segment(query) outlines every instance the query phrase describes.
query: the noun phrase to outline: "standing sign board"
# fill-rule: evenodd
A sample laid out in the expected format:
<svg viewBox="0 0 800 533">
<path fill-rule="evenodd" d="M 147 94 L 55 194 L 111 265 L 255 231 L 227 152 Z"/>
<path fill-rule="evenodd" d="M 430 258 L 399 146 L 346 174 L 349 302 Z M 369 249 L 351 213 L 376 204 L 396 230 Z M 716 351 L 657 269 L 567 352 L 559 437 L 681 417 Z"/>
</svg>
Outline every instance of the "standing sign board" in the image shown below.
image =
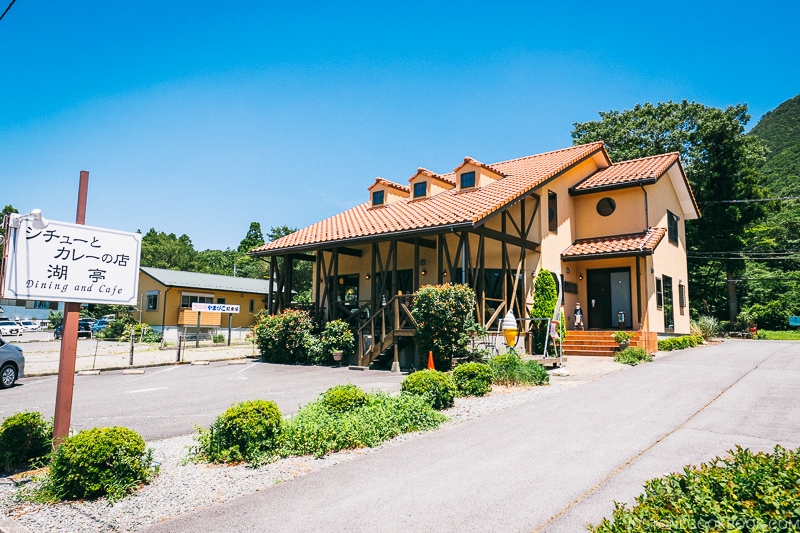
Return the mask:
<svg viewBox="0 0 800 533">
<path fill-rule="evenodd" d="M 49 301 L 136 305 L 138 285 L 141 242 L 140 234 L 69 223 L 50 221 L 44 229 L 36 229 L 27 218 L 21 218 L 18 228 L 10 227 L 7 237 L 6 265 L 1 289 L 3 298 Z"/>
</svg>

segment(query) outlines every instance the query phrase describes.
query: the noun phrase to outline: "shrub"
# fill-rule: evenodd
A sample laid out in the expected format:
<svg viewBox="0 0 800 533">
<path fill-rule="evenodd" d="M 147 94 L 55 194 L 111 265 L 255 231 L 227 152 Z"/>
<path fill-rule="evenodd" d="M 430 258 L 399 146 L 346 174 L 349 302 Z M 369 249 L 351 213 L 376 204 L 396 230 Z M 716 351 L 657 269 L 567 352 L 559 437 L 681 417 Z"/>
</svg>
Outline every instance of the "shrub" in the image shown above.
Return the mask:
<svg viewBox="0 0 800 533">
<path fill-rule="evenodd" d="M 217 344 L 226 342 L 225 341 L 225 339 L 224 335 L 220 334 L 216 334 L 212 336 L 212 342 Z"/>
<path fill-rule="evenodd" d="M 278 407 L 274 402 L 263 400 L 252 400 L 235 404 L 220 415 L 207 431 L 198 427 L 197 445 L 193 450 L 195 456 L 198 460 L 221 463 L 245 461 L 256 464 L 267 460 L 275 454 L 282 427 L 282 416 Z"/>
<path fill-rule="evenodd" d="M 715 318 L 710 316 L 701 316 L 694 320 L 691 321 L 691 331 L 692 335 L 704 337 L 702 339 L 708 340 L 718 334 L 721 330 L 719 321 Z"/>
<path fill-rule="evenodd" d="M 800 478 L 800 450 L 788 451 L 777 445 L 772 454 L 754 453 L 737 446 L 726 459 L 717 458 L 698 467 L 686 466 L 682 473 L 675 473 L 645 482 L 643 494 L 636 497 L 636 504 L 630 509 L 623 503 L 616 503 L 612 521 L 605 519 L 597 526 L 588 526 L 596 533 L 612 533 L 654 531 L 796 531 L 800 522 L 797 511 L 800 500 L 796 481 Z"/>
<path fill-rule="evenodd" d="M 434 409 L 440 410 L 453 406 L 456 392 L 456 386 L 451 375 L 434 370 L 421 370 L 413 373 L 407 376 L 401 384 L 401 391 L 410 394 L 424 397 Z"/>
<path fill-rule="evenodd" d="M 704 343 L 703 337 L 691 335 L 686 335 L 678 337 L 672 337 L 658 341 L 658 350 L 663 351 L 667 351 L 690 348 Z"/>
<path fill-rule="evenodd" d="M 457 366 L 453 372 L 453 378 L 457 391 L 460 396 L 483 396 L 491 391 L 493 377 L 492 368 L 487 364 L 474 362 Z"/>
<path fill-rule="evenodd" d="M 512 349 L 508 353 L 497 356 L 490 360 L 489 364 L 493 373 L 493 383 L 500 385 L 543 385 L 549 383 L 549 376 L 543 366 L 535 361 L 527 361 L 523 362 L 518 354 Z"/>
<path fill-rule="evenodd" d="M 49 476 L 43 487 L 53 498 L 71 500 L 85 498 L 95 498 L 105 495 L 111 501 L 117 500 L 133 490 L 140 484 L 148 482 L 157 471 L 152 465 L 152 450 L 146 450 L 144 441 L 140 435 L 134 431 L 123 427 L 107 427 L 81 431 L 75 435 L 66 439 L 52 454 Z"/>
<path fill-rule="evenodd" d="M 46 457 L 51 449 L 52 424 L 46 421 L 40 412 L 21 412 L 13 415 L 4 420 L 0 428 L 0 471 L 10 472 L 13 468 L 30 466 L 32 462 Z"/>
<path fill-rule="evenodd" d="M 629 347 L 615 354 L 614 359 L 616 362 L 633 366 L 643 362 L 648 362 L 653 360 L 653 357 L 646 352 L 643 347 Z"/>
<path fill-rule="evenodd" d="M 312 454 L 320 458 L 328 453 L 345 449 L 375 446 L 400 434 L 415 431 L 423 431 L 435 428 L 447 418 L 433 410 L 426 398 L 405 394 L 390 396 L 383 394 L 367 394 L 363 405 L 346 411 L 332 412 L 323 401 L 316 401 L 307 405 L 285 423 L 283 445 L 280 451 L 281 456 Z"/>
<path fill-rule="evenodd" d="M 618 343 L 624 343 L 629 341 L 634 336 L 632 333 L 624 331 L 616 331 L 612 336 L 613 340 Z"/>
<path fill-rule="evenodd" d="M 343 351 L 343 361 L 348 361 L 355 351 L 355 338 L 348 324 L 339 319 L 326 323 L 321 338 L 325 359 L 328 364 L 333 364 L 333 351 Z"/>
<path fill-rule="evenodd" d="M 270 315 L 265 313 L 258 316 L 254 329 L 257 344 L 261 353 L 261 360 L 267 362 L 288 364 L 295 363 L 309 364 L 308 348 L 314 344 L 308 338 L 314 326 L 313 322 L 307 312 L 296 310 L 287 310 L 280 314 Z"/>
<path fill-rule="evenodd" d="M 473 328 L 474 322 L 475 295 L 472 289 L 465 285 L 426 285 L 416 292 L 412 314 L 418 326 L 414 336 L 419 353 L 425 356 L 432 350 L 436 369 L 445 371 L 451 368 L 453 358 L 467 356 L 470 337 L 468 331 Z"/>
<path fill-rule="evenodd" d="M 534 284 L 534 301 L 531 311 L 531 317 L 538 318 L 552 318 L 558 301 L 557 287 L 556 282 L 551 272 L 545 268 L 541 268 L 536 276 Z M 547 322 L 534 320 L 531 325 L 535 347 L 535 353 L 544 353 L 544 346 L 548 339 Z"/>
<path fill-rule="evenodd" d="M 357 386 L 351 384 L 339 385 L 329 388 L 322 396 L 322 404 L 330 411 L 334 413 L 341 413 L 352 410 L 363 405 L 366 401 L 367 394 Z"/>
</svg>

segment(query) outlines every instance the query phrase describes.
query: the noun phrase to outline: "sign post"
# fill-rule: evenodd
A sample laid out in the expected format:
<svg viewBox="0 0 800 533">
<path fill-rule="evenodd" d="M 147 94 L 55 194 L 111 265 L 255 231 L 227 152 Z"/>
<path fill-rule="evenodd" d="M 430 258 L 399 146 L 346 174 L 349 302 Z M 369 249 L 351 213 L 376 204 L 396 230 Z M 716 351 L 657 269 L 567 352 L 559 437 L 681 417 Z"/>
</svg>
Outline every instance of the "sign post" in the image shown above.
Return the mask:
<svg viewBox="0 0 800 533">
<path fill-rule="evenodd" d="M 10 221 L 1 291 L 4 298 L 65 302 L 54 419 L 53 446 L 57 447 L 68 436 L 71 417 L 76 359 L 78 328 L 81 303 L 96 303 L 136 305 L 141 235 L 113 230 L 85 226 L 89 172 L 80 171 L 76 224 L 51 221 L 44 222 L 39 211 L 32 211 L 33 219 L 18 215 Z"/>
<path fill-rule="evenodd" d="M 230 346 L 232 314 L 238 314 L 240 311 L 240 306 L 238 305 L 214 304 L 206 303 L 192 303 L 192 310 L 198 312 L 196 347 L 199 347 L 200 318 L 201 312 L 229 313 L 228 338 L 228 346 Z"/>
</svg>

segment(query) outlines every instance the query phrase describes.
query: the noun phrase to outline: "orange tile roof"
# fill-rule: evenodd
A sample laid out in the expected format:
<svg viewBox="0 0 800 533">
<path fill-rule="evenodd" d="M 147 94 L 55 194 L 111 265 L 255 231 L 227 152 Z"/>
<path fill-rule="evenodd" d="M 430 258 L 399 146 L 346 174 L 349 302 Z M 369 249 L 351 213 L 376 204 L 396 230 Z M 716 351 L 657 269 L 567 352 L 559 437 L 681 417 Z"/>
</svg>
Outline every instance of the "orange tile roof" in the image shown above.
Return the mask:
<svg viewBox="0 0 800 533">
<path fill-rule="evenodd" d="M 603 142 L 595 142 L 522 158 L 487 165 L 492 171 L 507 176 L 483 187 L 462 191 L 454 189 L 446 190 L 424 200 L 403 199 L 378 208 L 371 208 L 369 201 L 250 251 L 255 255 L 272 255 L 279 251 L 284 252 L 321 248 L 323 244 L 335 243 L 342 245 L 365 240 L 371 237 L 388 234 L 401 235 L 423 233 L 453 226 L 472 227 L 489 215 L 577 163 L 600 151 L 605 152 Z M 454 173 L 441 176 L 447 180 L 455 180 Z"/>
<path fill-rule="evenodd" d="M 393 188 L 394 188 L 407 193 L 410 193 L 410 187 L 387 180 L 381 177 L 377 177 L 375 181 L 368 189 L 369 191 L 377 185 L 380 184 Z"/>
<path fill-rule="evenodd" d="M 577 240 L 561 254 L 563 260 L 574 260 L 613 256 L 647 255 L 652 253 L 663 238 L 667 230 L 663 228 L 649 228 L 646 232 L 606 237 Z"/>
<path fill-rule="evenodd" d="M 583 194 L 602 190 L 620 188 L 630 186 L 637 186 L 644 183 L 653 183 L 659 179 L 680 156 L 677 152 L 670 153 L 615 163 L 610 167 L 599 170 L 569 189 L 571 194 Z"/>
</svg>

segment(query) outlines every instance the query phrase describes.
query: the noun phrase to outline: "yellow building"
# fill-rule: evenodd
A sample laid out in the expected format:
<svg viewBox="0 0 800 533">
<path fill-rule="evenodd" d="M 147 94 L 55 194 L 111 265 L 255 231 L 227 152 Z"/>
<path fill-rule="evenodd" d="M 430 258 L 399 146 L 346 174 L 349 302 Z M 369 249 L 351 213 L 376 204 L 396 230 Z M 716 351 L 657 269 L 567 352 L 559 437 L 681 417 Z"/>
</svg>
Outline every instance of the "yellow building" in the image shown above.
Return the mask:
<svg viewBox="0 0 800 533">
<path fill-rule="evenodd" d="M 685 222 L 700 215 L 677 153 L 613 163 L 602 142 L 598 142 L 487 165 L 468 157 L 451 172 L 441 175 L 420 167 L 405 186 L 379 177 L 370 187 L 367 202 L 251 251 L 254 256 L 269 257 L 278 287 L 269 307 L 276 312 L 291 304 L 290 264 L 297 260 L 314 261 L 313 307 L 322 320 L 342 318 L 359 327 L 362 335 L 369 329 L 374 348 L 358 360 L 362 365 L 393 342 L 391 329 L 399 324 L 395 319 L 386 333 L 375 334 L 374 321 L 390 306 L 394 306 L 422 285 L 451 282 L 470 284 L 478 297 L 477 314 L 484 324 L 492 327 L 510 308 L 518 318 L 528 319 L 533 297 L 533 279 L 540 268 L 548 269 L 563 282 L 563 307 L 570 329 L 574 329 L 574 310 L 580 302 L 586 330 L 632 329 L 638 343 L 654 351 L 657 334 L 689 333 L 689 323 Z M 277 257 L 284 257 L 282 271 L 278 270 Z M 523 330 L 530 324 L 522 319 Z"/>
<path fill-rule="evenodd" d="M 244 278 L 146 267 L 141 267 L 139 277 L 139 301 L 142 312 L 142 321 L 159 330 L 163 330 L 165 339 L 177 339 L 177 331 L 187 329 L 192 330 L 197 327 L 198 313 L 192 310 L 192 303 L 205 303 L 235 305 L 239 305 L 239 313 L 200 313 L 200 325 L 205 330 L 214 330 L 220 328 L 228 328 L 230 319 L 231 327 L 241 331 L 250 328 L 254 323 L 254 314 L 265 307 L 269 292 L 269 281 L 261 279 Z"/>
</svg>

